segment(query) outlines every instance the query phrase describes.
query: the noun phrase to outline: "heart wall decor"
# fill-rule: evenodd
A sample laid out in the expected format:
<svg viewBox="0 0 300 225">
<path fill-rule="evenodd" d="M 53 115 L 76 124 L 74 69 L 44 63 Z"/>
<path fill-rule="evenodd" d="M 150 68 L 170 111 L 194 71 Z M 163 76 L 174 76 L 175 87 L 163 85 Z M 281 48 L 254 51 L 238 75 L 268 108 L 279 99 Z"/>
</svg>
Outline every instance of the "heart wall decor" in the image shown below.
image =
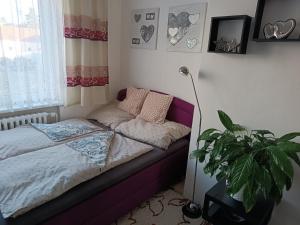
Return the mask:
<svg viewBox="0 0 300 225">
<path fill-rule="evenodd" d="M 191 49 L 195 48 L 195 47 L 198 43 L 198 39 L 194 38 L 192 39 L 188 38 L 186 41 L 186 44 L 189 49 Z"/>
<path fill-rule="evenodd" d="M 168 34 L 169 40 L 172 45 L 176 45 L 179 41 L 180 42 L 183 37 L 187 34 L 188 30 L 188 29 L 192 24 L 189 19 L 190 15 L 188 12 L 181 12 L 177 15 L 176 15 L 173 13 L 169 13 L 168 20 Z"/>
<path fill-rule="evenodd" d="M 168 32 L 171 37 L 175 37 L 177 34 L 179 30 L 177 27 L 175 28 L 170 28 L 169 27 Z"/>
<path fill-rule="evenodd" d="M 206 14 L 207 3 L 201 2 L 203 3 L 197 3 L 185 5 L 170 7 L 168 17 L 167 37 L 168 51 L 193 52 L 201 52 L 202 48 L 202 39 L 203 37 Z"/>
<path fill-rule="evenodd" d="M 285 21 L 277 21 L 273 24 L 269 23 L 265 25 L 263 29 L 264 35 L 266 39 L 271 39 L 275 38 L 279 40 L 280 39 L 285 39 L 289 37 L 290 35 L 294 30 L 297 24 L 295 19 L 289 19 Z"/>
<path fill-rule="evenodd" d="M 134 17 L 136 23 L 137 23 L 141 20 L 141 16 L 143 15 L 139 14 L 135 14 Z"/>
<path fill-rule="evenodd" d="M 190 14 L 189 17 L 189 21 L 192 23 L 190 24 L 194 24 L 193 25 L 197 23 L 200 17 L 200 14 Z"/>
<path fill-rule="evenodd" d="M 141 34 L 142 39 L 143 39 L 146 43 L 150 41 L 154 33 L 154 29 L 155 29 L 154 25 L 150 25 L 150 26 L 143 25 L 141 28 L 140 32 Z"/>
<path fill-rule="evenodd" d="M 131 15 L 131 29 L 130 44 L 132 48 L 152 49 L 153 50 L 157 48 L 157 34 L 158 30 L 159 12 L 159 8 L 151 8 L 147 9 L 142 9 L 132 10 Z"/>
</svg>

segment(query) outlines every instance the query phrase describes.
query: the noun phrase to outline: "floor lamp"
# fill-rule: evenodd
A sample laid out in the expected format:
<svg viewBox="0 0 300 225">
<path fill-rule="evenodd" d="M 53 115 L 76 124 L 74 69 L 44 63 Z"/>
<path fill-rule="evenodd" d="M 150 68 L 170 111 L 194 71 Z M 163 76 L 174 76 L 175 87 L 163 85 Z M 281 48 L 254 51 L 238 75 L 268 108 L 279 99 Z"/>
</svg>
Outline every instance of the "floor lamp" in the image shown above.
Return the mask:
<svg viewBox="0 0 300 225">
<path fill-rule="evenodd" d="M 201 207 L 199 204 L 195 203 L 195 196 L 196 180 L 198 165 L 198 161 L 196 158 L 196 161 L 194 175 L 193 187 L 192 200 L 187 203 L 187 204 L 183 206 L 182 211 L 184 214 L 186 216 L 190 218 L 198 218 L 201 216 L 202 212 Z M 199 111 L 200 120 L 199 125 L 198 136 L 200 135 L 202 122 L 202 114 L 198 98 L 195 86 L 194 80 L 187 67 L 183 66 L 179 68 L 179 73 L 184 76 L 186 77 L 190 77 L 192 82 L 193 87 L 195 96 L 197 102 L 197 106 Z M 199 147 L 199 142 L 197 142 L 197 150 Z"/>
</svg>

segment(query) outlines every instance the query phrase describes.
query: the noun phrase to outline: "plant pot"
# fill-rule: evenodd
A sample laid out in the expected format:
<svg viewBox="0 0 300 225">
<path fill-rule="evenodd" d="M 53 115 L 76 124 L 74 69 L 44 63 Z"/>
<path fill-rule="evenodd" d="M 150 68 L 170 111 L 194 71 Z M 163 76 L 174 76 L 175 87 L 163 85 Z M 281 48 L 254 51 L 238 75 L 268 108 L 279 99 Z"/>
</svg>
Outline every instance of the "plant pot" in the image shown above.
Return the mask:
<svg viewBox="0 0 300 225">
<path fill-rule="evenodd" d="M 231 197 L 235 200 L 241 202 L 243 202 L 243 193 L 244 193 L 242 188 L 239 192 L 233 195 L 230 195 L 230 197 Z"/>
<path fill-rule="evenodd" d="M 235 194 L 231 194 L 230 197 L 237 201 L 242 202 L 243 202 L 243 198 L 244 188 L 242 188 L 239 192 Z M 228 181 L 226 179 L 226 187 L 228 185 Z"/>
</svg>

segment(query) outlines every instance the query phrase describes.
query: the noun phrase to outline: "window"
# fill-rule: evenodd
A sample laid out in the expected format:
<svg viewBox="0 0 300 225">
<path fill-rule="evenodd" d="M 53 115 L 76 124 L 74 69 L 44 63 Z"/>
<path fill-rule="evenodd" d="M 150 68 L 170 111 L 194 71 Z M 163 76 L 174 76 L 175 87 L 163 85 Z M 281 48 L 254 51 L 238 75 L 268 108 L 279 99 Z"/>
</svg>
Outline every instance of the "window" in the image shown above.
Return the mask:
<svg viewBox="0 0 300 225">
<path fill-rule="evenodd" d="M 1 0 L 0 15 L 0 112 L 11 111 L 64 104 L 63 103 L 65 82 L 64 47 L 62 1 L 46 0 Z"/>
</svg>

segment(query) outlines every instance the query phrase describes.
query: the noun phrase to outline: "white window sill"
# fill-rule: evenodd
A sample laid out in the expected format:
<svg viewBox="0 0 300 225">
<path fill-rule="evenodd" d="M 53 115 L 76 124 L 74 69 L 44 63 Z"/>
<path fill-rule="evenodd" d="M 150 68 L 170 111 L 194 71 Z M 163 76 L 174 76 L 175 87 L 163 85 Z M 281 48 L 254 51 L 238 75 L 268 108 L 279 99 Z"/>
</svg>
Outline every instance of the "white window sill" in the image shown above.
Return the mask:
<svg viewBox="0 0 300 225">
<path fill-rule="evenodd" d="M 0 110 L 0 116 L 1 114 L 16 113 L 28 111 L 40 110 L 45 109 L 57 107 L 61 107 L 65 105 L 61 104 L 54 104 L 52 105 L 48 105 L 32 107 L 17 108 L 12 110 Z"/>
<path fill-rule="evenodd" d="M 53 112 L 57 113 L 59 119 L 60 115 L 59 107 L 64 105 L 60 105 L 56 104 L 55 105 L 51 105 L 35 107 L 27 108 L 26 109 L 24 108 L 15 110 L 5 111 L 0 111 L 0 119 L 2 118 L 6 118 L 11 117 L 24 115 L 29 114 L 39 113 L 44 112 Z"/>
</svg>

